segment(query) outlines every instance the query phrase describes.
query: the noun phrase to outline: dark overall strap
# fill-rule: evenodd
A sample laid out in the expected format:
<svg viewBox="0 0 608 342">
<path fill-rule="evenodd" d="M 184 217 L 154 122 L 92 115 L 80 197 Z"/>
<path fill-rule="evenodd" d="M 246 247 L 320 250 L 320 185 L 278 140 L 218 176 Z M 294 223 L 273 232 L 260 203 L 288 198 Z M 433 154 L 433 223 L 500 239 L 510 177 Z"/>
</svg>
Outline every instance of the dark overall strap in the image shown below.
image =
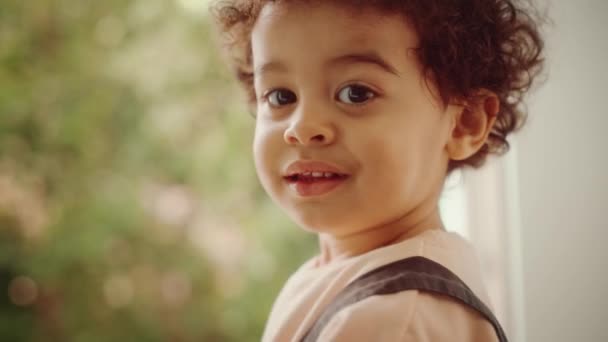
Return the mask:
<svg viewBox="0 0 608 342">
<path fill-rule="evenodd" d="M 392 294 L 407 290 L 416 290 L 427 291 L 442 295 L 448 296 L 474 309 L 478 312 L 493 325 L 500 342 L 507 342 L 507 338 L 498 321 L 490 310 L 459 277 L 443 266 L 427 258 L 416 256 L 396 261 L 377 268 L 361 276 L 346 286 L 336 297 L 302 339 L 301 342 L 315 342 L 326 325 L 337 312 L 346 307 L 373 295 Z"/>
</svg>

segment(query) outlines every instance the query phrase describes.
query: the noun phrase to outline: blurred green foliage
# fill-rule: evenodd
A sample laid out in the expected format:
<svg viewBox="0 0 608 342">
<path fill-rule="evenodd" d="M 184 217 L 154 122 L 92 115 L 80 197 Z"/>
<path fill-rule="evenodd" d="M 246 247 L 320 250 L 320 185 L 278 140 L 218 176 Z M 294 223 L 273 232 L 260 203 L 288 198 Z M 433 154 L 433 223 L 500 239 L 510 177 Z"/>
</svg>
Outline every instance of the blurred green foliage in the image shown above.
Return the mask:
<svg viewBox="0 0 608 342">
<path fill-rule="evenodd" d="M 5 0 L 0 7 L 0 290 L 0 341 L 259 341 L 272 302 L 288 275 L 315 251 L 315 237 L 300 231 L 270 202 L 258 184 L 250 155 L 254 121 L 247 112 L 243 97 L 220 58 L 204 1 L 138 0 L 131 1 L 51 0 L 29 1 Z"/>
</svg>

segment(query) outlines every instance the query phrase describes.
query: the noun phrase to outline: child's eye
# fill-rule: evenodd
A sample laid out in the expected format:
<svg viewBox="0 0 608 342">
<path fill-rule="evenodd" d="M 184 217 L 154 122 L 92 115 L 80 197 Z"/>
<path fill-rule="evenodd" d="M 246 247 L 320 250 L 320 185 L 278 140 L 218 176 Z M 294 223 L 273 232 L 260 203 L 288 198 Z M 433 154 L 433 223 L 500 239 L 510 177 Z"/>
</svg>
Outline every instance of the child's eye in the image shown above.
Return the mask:
<svg viewBox="0 0 608 342">
<path fill-rule="evenodd" d="M 339 91 L 337 95 L 337 99 L 342 102 L 349 104 L 361 104 L 376 97 L 377 95 L 376 93 L 367 87 L 360 85 L 350 85 L 343 88 Z"/>
<path fill-rule="evenodd" d="M 292 103 L 296 101 L 296 95 L 292 92 L 288 90 L 284 89 L 277 89 L 271 91 L 265 96 L 270 104 L 274 107 L 278 107 Z"/>
</svg>

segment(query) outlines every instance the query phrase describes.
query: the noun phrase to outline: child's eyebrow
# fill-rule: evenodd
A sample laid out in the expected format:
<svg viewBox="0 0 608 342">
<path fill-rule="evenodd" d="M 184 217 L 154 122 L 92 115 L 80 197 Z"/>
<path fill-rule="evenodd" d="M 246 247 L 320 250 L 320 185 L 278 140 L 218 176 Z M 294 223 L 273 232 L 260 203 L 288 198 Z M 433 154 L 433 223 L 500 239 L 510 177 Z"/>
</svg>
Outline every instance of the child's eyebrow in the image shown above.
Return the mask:
<svg viewBox="0 0 608 342">
<path fill-rule="evenodd" d="M 331 58 L 325 63 L 325 67 L 329 68 L 338 64 L 358 64 L 356 63 L 370 64 L 379 67 L 385 71 L 394 75 L 400 78 L 400 74 L 394 66 L 376 52 L 374 51 L 350 53 Z M 274 72 L 285 73 L 288 71 L 288 67 L 283 63 L 279 61 L 271 61 L 261 65 L 254 70 L 254 74 L 260 76 L 265 73 Z"/>
<path fill-rule="evenodd" d="M 394 75 L 400 78 L 400 74 L 396 68 L 390 63 L 376 52 L 374 51 L 370 51 L 366 52 L 356 53 L 351 53 L 335 57 L 329 60 L 326 64 L 327 68 L 333 66 L 337 64 L 355 64 L 359 63 L 376 65 L 385 71 Z"/>
</svg>

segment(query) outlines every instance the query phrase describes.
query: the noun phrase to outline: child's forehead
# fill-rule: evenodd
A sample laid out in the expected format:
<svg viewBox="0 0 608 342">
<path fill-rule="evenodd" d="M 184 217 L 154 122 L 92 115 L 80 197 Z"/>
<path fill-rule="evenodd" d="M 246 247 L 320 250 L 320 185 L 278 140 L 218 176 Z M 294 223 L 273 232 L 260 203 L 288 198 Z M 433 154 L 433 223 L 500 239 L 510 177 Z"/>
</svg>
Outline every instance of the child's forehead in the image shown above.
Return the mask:
<svg viewBox="0 0 608 342">
<path fill-rule="evenodd" d="M 365 50 L 378 45 L 391 45 L 393 49 L 417 47 L 418 38 L 407 19 L 400 15 L 389 15 L 374 11 L 354 10 L 347 6 L 329 2 L 321 3 L 303 3 L 297 1 L 287 3 L 283 2 L 269 4 L 264 6 L 253 29 L 253 33 L 263 40 L 263 46 L 267 48 L 277 47 L 291 40 L 295 43 L 294 37 L 302 38 L 309 44 L 302 47 L 301 52 L 311 52 L 304 49 L 333 48 L 337 50 L 350 50 L 354 47 Z"/>
<path fill-rule="evenodd" d="M 355 6 L 347 2 L 337 1 L 281 1 L 267 3 L 261 9 L 256 21 L 256 25 L 260 23 L 269 21 L 278 22 L 284 21 L 288 22 L 296 18 L 307 18 L 315 21 L 317 25 L 331 24 L 333 30 L 341 28 L 364 38 L 366 32 L 371 32 L 388 19 L 397 19 L 410 28 L 409 20 L 401 13 L 383 11 L 370 5 L 366 6 Z M 314 12 L 314 18 L 310 15 Z"/>
</svg>

